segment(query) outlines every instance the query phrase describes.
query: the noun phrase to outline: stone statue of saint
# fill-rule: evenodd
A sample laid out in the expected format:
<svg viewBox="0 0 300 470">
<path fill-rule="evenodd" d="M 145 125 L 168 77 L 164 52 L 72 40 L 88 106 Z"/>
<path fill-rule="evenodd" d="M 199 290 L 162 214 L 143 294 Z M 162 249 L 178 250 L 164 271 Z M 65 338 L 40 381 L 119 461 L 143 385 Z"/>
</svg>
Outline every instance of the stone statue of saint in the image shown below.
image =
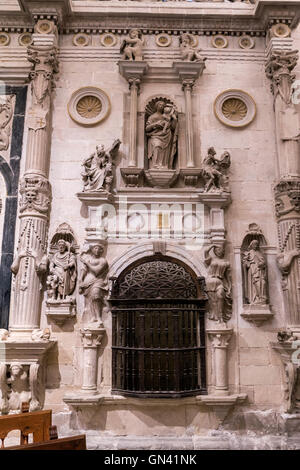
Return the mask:
<svg viewBox="0 0 300 470">
<path fill-rule="evenodd" d="M 230 263 L 224 259 L 225 251 L 225 243 L 221 245 L 213 244 L 205 250 L 205 263 L 208 268 L 208 273 L 206 279 L 206 289 L 208 297 L 209 315 L 209 319 L 222 323 L 222 322 L 226 322 L 231 318 L 232 310 L 232 285 L 230 271 Z"/>
<path fill-rule="evenodd" d="M 180 45 L 181 57 L 183 61 L 193 62 L 204 62 L 207 58 L 203 58 L 200 53 L 201 49 L 196 49 L 194 45 L 193 37 L 192 35 L 187 33 L 188 34 L 182 34 L 180 37 Z"/>
<path fill-rule="evenodd" d="M 123 53 L 122 60 L 128 60 L 143 61 L 143 52 L 144 40 L 141 31 L 137 29 L 132 29 L 127 37 L 123 41 L 121 45 L 120 52 Z"/>
<path fill-rule="evenodd" d="M 250 244 L 247 251 L 243 254 L 242 261 L 244 267 L 245 273 L 244 279 L 245 283 L 245 298 L 248 304 L 266 304 L 268 299 L 267 298 L 267 268 L 265 256 L 260 250 L 259 241 L 254 239 Z"/>
<path fill-rule="evenodd" d="M 87 252 L 82 253 L 81 258 L 83 265 L 81 275 L 81 279 L 79 287 L 79 293 L 84 295 L 85 299 L 85 308 L 83 318 L 83 323 L 102 323 L 102 309 L 105 295 L 107 294 L 108 288 L 107 280 L 108 266 L 107 260 L 102 256 L 103 252 L 103 248 L 102 245 L 97 244 L 93 246 L 90 246 Z"/>
<path fill-rule="evenodd" d="M 82 166 L 83 166 L 83 170 L 81 174 L 84 185 L 83 191 L 105 191 L 110 192 L 113 180 L 113 161 L 118 151 L 121 142 L 117 138 L 109 150 L 105 150 L 103 145 L 96 147 L 96 151 L 83 161 Z"/>
<path fill-rule="evenodd" d="M 225 189 L 226 182 L 226 178 L 225 171 L 229 168 L 231 163 L 230 156 L 229 152 L 224 152 L 220 159 L 216 159 L 216 150 L 211 146 L 208 150 L 208 155 L 204 158 L 202 166 L 202 174 L 205 181 L 205 185 L 204 192 L 219 192 Z"/>
<path fill-rule="evenodd" d="M 49 266 L 49 274 L 47 278 L 47 286 L 48 300 L 63 300 L 72 294 L 75 288 L 77 275 L 77 264 L 75 255 L 71 252 L 71 248 L 69 243 L 62 239 L 57 242 L 58 249 L 51 259 Z"/>
<path fill-rule="evenodd" d="M 150 114 L 146 123 L 146 134 L 148 139 L 147 150 L 147 154 L 150 168 L 172 169 L 175 155 L 177 151 L 178 123 L 177 112 L 171 104 L 161 100 L 155 103 L 153 112 Z"/>
<path fill-rule="evenodd" d="M 20 411 L 23 402 L 29 402 L 31 399 L 31 394 L 29 386 L 29 380 L 28 373 L 25 369 L 23 365 L 19 363 L 12 363 L 9 368 L 10 376 L 7 380 L 10 389 L 8 403 L 9 409 L 13 411 Z"/>
</svg>

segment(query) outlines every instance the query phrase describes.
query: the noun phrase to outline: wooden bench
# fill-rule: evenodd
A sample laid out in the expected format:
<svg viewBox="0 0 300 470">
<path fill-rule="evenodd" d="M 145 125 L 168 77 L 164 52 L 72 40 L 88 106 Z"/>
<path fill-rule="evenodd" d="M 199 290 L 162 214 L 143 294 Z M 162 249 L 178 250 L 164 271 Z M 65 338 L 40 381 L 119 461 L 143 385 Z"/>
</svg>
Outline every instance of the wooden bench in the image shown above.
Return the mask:
<svg viewBox="0 0 300 470">
<path fill-rule="evenodd" d="M 0 432 L 1 446 L 0 450 L 86 450 L 86 435 L 81 435 L 63 438 L 58 439 L 56 426 L 52 426 L 52 411 L 48 410 L 32 412 L 28 412 L 28 406 L 22 406 L 22 413 L 9 415 L 0 416 Z M 13 431 L 18 429 L 21 433 L 20 438 L 20 445 L 7 447 L 4 447 L 4 441 L 9 432 Z M 28 443 L 30 433 L 33 435 L 33 443 Z"/>
<path fill-rule="evenodd" d="M 36 443 L 50 440 L 49 429 L 52 422 L 52 410 L 46 410 L 44 411 L 39 411 L 24 413 L 0 416 L 0 430 L 1 448 L 4 448 L 4 441 L 8 433 L 14 430 L 21 430 L 20 445 L 27 445 L 29 435 L 33 433 L 33 443 Z"/>
<path fill-rule="evenodd" d="M 86 435 L 79 435 L 70 437 L 51 440 L 47 442 L 42 442 L 29 444 L 25 445 L 13 446 L 4 448 L 3 450 L 86 450 Z"/>
</svg>

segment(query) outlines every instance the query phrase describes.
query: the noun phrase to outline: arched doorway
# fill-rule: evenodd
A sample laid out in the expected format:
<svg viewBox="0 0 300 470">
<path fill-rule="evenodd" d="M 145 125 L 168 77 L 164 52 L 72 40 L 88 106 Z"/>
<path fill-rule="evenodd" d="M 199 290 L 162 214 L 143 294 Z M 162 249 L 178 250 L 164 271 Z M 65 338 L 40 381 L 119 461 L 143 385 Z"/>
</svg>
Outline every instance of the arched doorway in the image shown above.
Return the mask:
<svg viewBox="0 0 300 470">
<path fill-rule="evenodd" d="M 206 301 L 203 278 L 198 278 L 181 262 L 165 256 L 157 255 L 142 260 L 130 266 L 113 281 L 113 287 L 110 300 L 112 308 L 112 392 L 115 393 L 140 397 L 178 397 L 206 393 L 205 328 L 204 320 Z"/>
</svg>

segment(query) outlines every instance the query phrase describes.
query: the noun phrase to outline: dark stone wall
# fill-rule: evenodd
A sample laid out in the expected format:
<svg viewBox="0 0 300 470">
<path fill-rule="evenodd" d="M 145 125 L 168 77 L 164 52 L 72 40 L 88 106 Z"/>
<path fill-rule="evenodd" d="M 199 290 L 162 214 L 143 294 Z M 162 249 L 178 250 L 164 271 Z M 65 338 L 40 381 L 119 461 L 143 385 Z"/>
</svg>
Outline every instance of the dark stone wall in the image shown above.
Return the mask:
<svg viewBox="0 0 300 470">
<path fill-rule="evenodd" d="M 27 91 L 27 86 L 19 87 L 7 86 L 4 89 L 0 88 L 0 95 L 16 95 L 16 102 L 12 125 L 12 138 L 9 164 L 0 154 L 0 171 L 4 178 L 6 186 L 7 194 L 4 210 L 4 219 L 2 245 L 0 265 L 0 328 L 8 328 L 10 303 L 11 281 L 11 275 L 10 267 L 13 261 L 14 248 L 15 242 L 15 232 L 17 211 L 18 195 L 18 185 L 20 173 L 20 163 L 22 152 L 24 125 Z"/>
</svg>

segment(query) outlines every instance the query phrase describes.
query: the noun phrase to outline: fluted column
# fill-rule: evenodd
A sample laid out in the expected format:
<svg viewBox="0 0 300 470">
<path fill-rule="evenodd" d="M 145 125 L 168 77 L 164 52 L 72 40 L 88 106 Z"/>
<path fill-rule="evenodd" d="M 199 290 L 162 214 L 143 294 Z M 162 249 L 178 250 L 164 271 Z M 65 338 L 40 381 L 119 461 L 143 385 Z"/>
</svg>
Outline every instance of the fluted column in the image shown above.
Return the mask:
<svg viewBox="0 0 300 470">
<path fill-rule="evenodd" d="M 205 68 L 205 64 L 204 60 L 202 61 L 197 61 L 193 62 L 185 61 L 174 62 L 173 67 L 176 73 L 178 74 L 180 82 L 182 83 L 182 88 L 184 92 L 185 100 L 185 107 L 186 129 L 186 168 L 195 168 L 195 162 L 193 144 L 193 137 L 194 133 L 193 126 L 192 97 L 192 91 L 194 86 L 197 79 L 202 75 Z"/>
<path fill-rule="evenodd" d="M 294 72 L 298 59 L 298 51 L 293 50 L 293 42 L 291 38 L 283 39 L 271 37 L 267 50 L 266 75 L 271 81 L 271 90 L 274 96 L 274 110 L 277 150 L 277 179 L 275 187 L 275 203 L 278 226 L 279 249 L 278 264 L 282 274 L 282 284 L 285 306 L 285 313 L 288 326 L 300 326 L 300 312 L 299 308 L 300 302 L 300 177 L 299 116 L 293 100 L 293 91 L 292 87 L 296 77 Z"/>
<path fill-rule="evenodd" d="M 231 336 L 232 336 L 233 330 L 229 328 L 216 327 L 212 329 L 207 330 L 208 335 L 212 343 L 213 353 L 213 363 L 215 374 L 214 392 L 212 394 L 220 396 L 225 396 L 229 394 L 228 381 L 228 371 L 227 354 L 227 350 Z"/>
<path fill-rule="evenodd" d="M 143 75 L 147 72 L 148 68 L 148 64 L 143 61 L 128 61 L 124 60 L 119 62 L 119 71 L 122 76 L 128 81 L 130 92 L 130 114 L 129 137 L 129 147 L 128 168 L 137 168 L 137 124 L 138 102 L 138 96 L 141 82 Z"/>
<path fill-rule="evenodd" d="M 97 393 L 97 351 L 105 334 L 105 329 L 88 327 L 80 330 L 83 348 L 83 378 L 81 390 L 85 393 L 93 394 Z"/>
<path fill-rule="evenodd" d="M 137 167 L 137 111 L 138 97 L 141 79 L 137 78 L 131 78 L 128 80 L 130 92 L 130 127 L 129 150 L 129 156 L 128 167 Z"/>
<path fill-rule="evenodd" d="M 183 88 L 185 97 L 186 123 L 186 152 L 187 168 L 191 168 L 195 167 L 194 159 L 193 144 L 193 132 L 192 109 L 192 91 L 195 81 L 190 79 L 185 79 L 187 80 L 183 80 Z"/>
<path fill-rule="evenodd" d="M 46 251 L 49 214 L 51 199 L 51 186 L 48 180 L 50 145 L 51 113 L 51 99 L 54 75 L 58 72 L 57 51 L 57 30 L 53 21 L 43 20 L 43 28 L 39 28 L 40 24 L 38 20 L 33 37 L 33 44 L 28 47 L 28 59 L 32 65 L 32 69 L 30 73 L 32 102 L 27 115 L 28 135 L 27 142 L 25 172 L 20 181 L 20 199 L 19 216 L 21 220 L 20 226 L 17 255 L 11 267 L 12 271 L 15 275 L 14 290 L 14 300 L 10 320 L 10 331 L 30 331 L 40 326 L 41 300 L 41 275 L 47 269 L 45 256 Z M 48 34 L 38 33 L 48 25 Z"/>
</svg>

